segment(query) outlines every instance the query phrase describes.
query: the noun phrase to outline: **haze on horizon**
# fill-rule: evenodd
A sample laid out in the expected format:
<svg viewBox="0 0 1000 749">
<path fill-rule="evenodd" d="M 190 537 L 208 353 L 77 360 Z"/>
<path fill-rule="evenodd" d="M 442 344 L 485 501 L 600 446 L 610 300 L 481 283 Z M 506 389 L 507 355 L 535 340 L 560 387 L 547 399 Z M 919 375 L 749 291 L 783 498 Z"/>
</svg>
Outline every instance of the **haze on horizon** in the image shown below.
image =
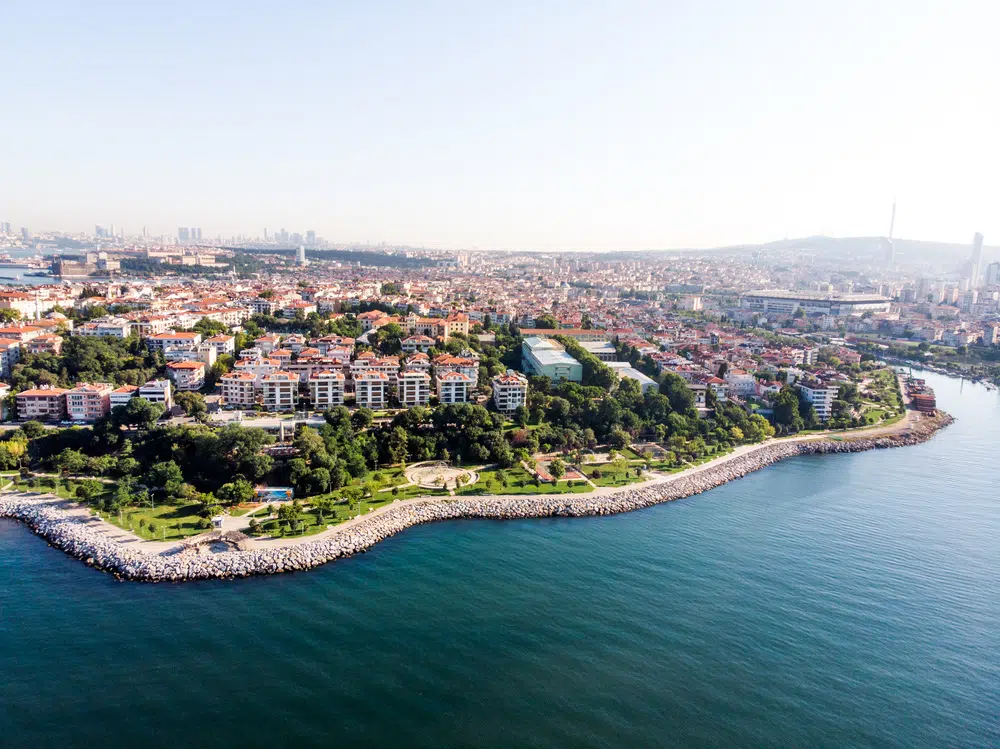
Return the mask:
<svg viewBox="0 0 1000 749">
<path fill-rule="evenodd" d="M 203 227 L 206 236 L 313 230 L 333 242 L 370 241 L 472 249 L 600 250 L 720 246 L 819 234 L 838 236 L 886 234 L 893 195 L 898 201 L 896 236 L 966 242 L 978 230 L 994 241 L 1000 234 L 1000 50 L 993 35 L 1000 19 L 998 4 L 981 1 L 918 4 L 896 0 L 835 3 L 716 0 L 693 2 L 508 3 L 487 9 L 452 2 L 410 3 L 81 3 L 58 1 L 6 7 L 3 92 L 9 107 L 0 122 L 0 219 L 36 230 L 92 231 L 95 223 L 173 235 L 178 225 Z"/>
</svg>

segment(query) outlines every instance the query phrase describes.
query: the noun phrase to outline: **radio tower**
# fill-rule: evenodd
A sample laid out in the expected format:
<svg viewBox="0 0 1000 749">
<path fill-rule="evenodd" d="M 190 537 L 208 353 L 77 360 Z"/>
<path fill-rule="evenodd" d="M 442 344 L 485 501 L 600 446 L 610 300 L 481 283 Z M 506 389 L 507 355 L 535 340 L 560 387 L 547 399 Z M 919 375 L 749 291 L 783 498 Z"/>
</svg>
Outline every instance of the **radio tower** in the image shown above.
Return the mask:
<svg viewBox="0 0 1000 749">
<path fill-rule="evenodd" d="M 891 269 L 895 263 L 895 252 L 893 236 L 896 207 L 896 201 L 894 197 L 892 208 L 889 233 L 886 243 L 886 266 Z"/>
</svg>

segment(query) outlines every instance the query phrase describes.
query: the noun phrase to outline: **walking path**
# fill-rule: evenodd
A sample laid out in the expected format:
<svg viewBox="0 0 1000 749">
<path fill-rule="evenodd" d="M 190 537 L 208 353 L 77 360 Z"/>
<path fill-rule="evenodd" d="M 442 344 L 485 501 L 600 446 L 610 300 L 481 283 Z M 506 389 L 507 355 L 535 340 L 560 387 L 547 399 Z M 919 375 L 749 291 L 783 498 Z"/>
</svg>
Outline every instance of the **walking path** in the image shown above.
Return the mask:
<svg viewBox="0 0 1000 749">
<path fill-rule="evenodd" d="M 644 482 L 616 487 L 597 487 L 585 494 L 509 494 L 477 495 L 486 498 L 500 500 L 551 502 L 555 498 L 563 497 L 579 499 L 610 496 L 636 489 L 668 484 L 715 468 L 744 456 L 777 444 L 808 442 L 840 437 L 845 441 L 906 433 L 919 421 L 922 415 L 915 411 L 907 410 L 905 417 L 895 424 L 848 431 L 825 431 L 790 437 L 772 438 L 761 443 L 738 446 L 725 455 L 675 473 L 651 472 Z M 313 543 L 348 531 L 360 523 L 399 508 L 431 501 L 438 502 L 466 499 L 466 495 L 456 496 L 427 495 L 393 502 L 338 524 L 323 532 L 307 536 L 257 539 L 248 539 L 245 547 L 249 549 L 271 549 L 291 547 Z M 180 548 L 182 541 L 154 541 L 146 540 L 92 514 L 89 509 L 70 500 L 59 499 L 57 506 L 110 541 L 127 545 L 148 554 L 154 555 Z M 241 530 L 247 528 L 252 512 L 238 516 L 227 516 L 222 527 L 223 531 Z M 183 540 L 188 542 L 198 537 L 194 536 Z"/>
</svg>

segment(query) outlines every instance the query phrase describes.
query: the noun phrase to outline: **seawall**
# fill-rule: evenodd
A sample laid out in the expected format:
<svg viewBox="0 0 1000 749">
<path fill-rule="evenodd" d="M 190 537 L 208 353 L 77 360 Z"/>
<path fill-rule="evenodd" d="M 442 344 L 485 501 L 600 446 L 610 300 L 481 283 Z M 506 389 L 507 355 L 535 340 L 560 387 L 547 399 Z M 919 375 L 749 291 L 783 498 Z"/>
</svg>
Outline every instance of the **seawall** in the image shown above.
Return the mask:
<svg viewBox="0 0 1000 749">
<path fill-rule="evenodd" d="M 705 492 L 789 457 L 812 454 L 845 453 L 900 447 L 922 443 L 953 421 L 946 413 L 914 424 L 909 430 L 895 434 L 866 437 L 859 435 L 801 441 L 775 441 L 736 457 L 725 459 L 675 479 L 623 488 L 618 492 L 596 496 L 580 494 L 513 497 L 467 496 L 451 499 L 431 498 L 392 505 L 312 541 L 281 547 L 235 550 L 205 554 L 180 547 L 158 554 L 105 538 L 84 516 L 67 511 L 65 502 L 54 497 L 11 493 L 0 495 L 0 516 L 21 521 L 54 546 L 92 566 L 129 580 L 157 582 L 236 577 L 303 570 L 363 551 L 414 525 L 452 519 L 504 519 L 608 515 L 627 512 Z"/>
</svg>

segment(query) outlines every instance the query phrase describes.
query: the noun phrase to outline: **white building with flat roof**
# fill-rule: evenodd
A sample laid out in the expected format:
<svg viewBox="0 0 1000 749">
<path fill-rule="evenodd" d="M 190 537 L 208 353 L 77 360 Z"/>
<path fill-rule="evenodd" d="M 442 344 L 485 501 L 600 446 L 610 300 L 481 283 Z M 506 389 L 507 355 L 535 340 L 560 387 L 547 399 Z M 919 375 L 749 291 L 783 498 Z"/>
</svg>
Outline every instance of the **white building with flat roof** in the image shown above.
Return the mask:
<svg viewBox="0 0 1000 749">
<path fill-rule="evenodd" d="M 831 417 L 833 402 L 839 393 L 839 384 L 825 382 L 809 378 L 802 378 L 797 385 L 805 400 L 811 403 L 818 419 L 825 422 Z"/>
<path fill-rule="evenodd" d="M 498 411 L 509 413 L 521 406 L 526 406 L 528 387 L 528 381 L 525 376 L 512 370 L 508 370 L 503 374 L 492 377 L 493 400 Z"/>
<path fill-rule="evenodd" d="M 398 396 L 401 403 L 404 407 L 426 406 L 429 401 L 431 390 L 431 378 L 426 372 L 415 370 L 405 370 L 398 375 Z"/>
<path fill-rule="evenodd" d="M 263 403 L 265 410 L 283 412 L 295 410 L 298 400 L 299 377 L 294 374 L 280 371 L 264 376 L 262 380 Z"/>
<path fill-rule="evenodd" d="M 451 404 L 468 402 L 475 385 L 470 377 L 458 371 L 447 371 L 437 376 L 437 391 L 440 404 Z"/>
<path fill-rule="evenodd" d="M 313 409 L 324 410 L 344 404 L 345 384 L 345 375 L 340 371 L 327 369 L 322 371 L 314 372 L 309 375 L 308 382 L 309 391 Z"/>
<path fill-rule="evenodd" d="M 369 408 L 375 410 L 385 408 L 387 400 L 387 391 L 390 381 L 389 376 L 384 372 L 372 369 L 359 372 L 354 376 L 356 399 L 357 406 Z"/>
</svg>

